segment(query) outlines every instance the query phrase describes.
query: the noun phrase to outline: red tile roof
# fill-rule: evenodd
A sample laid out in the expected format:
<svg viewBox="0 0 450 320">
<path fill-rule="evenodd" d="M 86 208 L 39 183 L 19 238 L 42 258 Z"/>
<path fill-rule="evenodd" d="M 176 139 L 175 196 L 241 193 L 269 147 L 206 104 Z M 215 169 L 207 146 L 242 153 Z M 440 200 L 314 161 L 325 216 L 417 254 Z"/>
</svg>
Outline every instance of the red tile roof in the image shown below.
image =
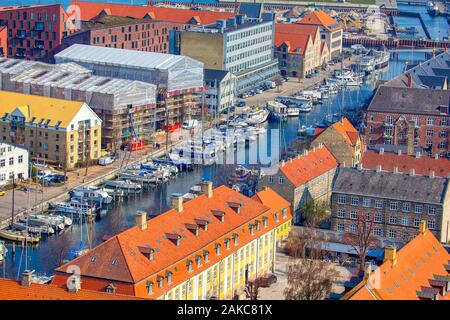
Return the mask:
<svg viewBox="0 0 450 320">
<path fill-rule="evenodd" d="M 223 12 L 200 10 L 189 10 L 174 8 L 169 8 L 148 6 L 134 5 L 93 2 L 73 1 L 72 5 L 76 5 L 80 8 L 81 20 L 85 21 L 96 17 L 103 11 L 109 15 L 120 16 L 126 16 L 136 18 L 142 18 L 148 14 L 154 19 L 165 21 L 183 23 L 188 23 L 193 17 L 198 24 L 210 24 L 220 19 L 227 19 L 236 15 L 230 12 Z"/>
<path fill-rule="evenodd" d="M 320 25 L 324 27 L 331 32 L 339 30 L 344 28 L 335 20 L 335 19 L 331 17 L 325 12 L 321 10 L 317 10 L 309 13 L 304 16 L 300 21 L 301 24 L 314 25 Z"/>
<path fill-rule="evenodd" d="M 334 123 L 332 126 L 344 139 L 346 142 L 353 146 L 355 146 L 360 138 L 359 132 L 356 129 L 350 122 L 347 118 L 341 118 L 341 120 Z"/>
<path fill-rule="evenodd" d="M 279 33 L 275 33 L 275 37 L 274 44 L 278 47 L 284 44 L 288 47 L 288 52 L 291 54 L 305 54 L 311 39 L 309 35 L 300 34 L 293 36 L 290 34 Z"/>
<path fill-rule="evenodd" d="M 326 146 L 323 145 L 311 150 L 305 155 L 300 155 L 280 166 L 280 169 L 284 174 L 296 187 L 300 186 L 313 179 L 337 167 L 338 167 L 338 161 L 332 154 Z"/>
<path fill-rule="evenodd" d="M 344 299 L 357 300 L 419 300 L 418 292 L 423 291 L 431 291 L 430 280 L 435 280 L 437 275 L 447 277 L 447 284 L 450 279 L 450 274 L 448 270 L 448 266 L 450 262 L 450 255 L 435 237 L 428 229 L 423 232 L 397 252 L 397 261 L 394 266 L 390 261 L 385 261 L 376 271 L 371 273 L 368 281 L 365 280 L 344 296 Z M 445 296 L 439 295 L 439 300 L 450 300 L 450 292 L 447 292 Z"/>
<path fill-rule="evenodd" d="M 372 150 L 367 150 L 362 157 L 362 164 L 363 168 L 372 169 L 376 169 L 378 165 L 381 165 L 382 170 L 392 172 L 396 166 L 399 173 L 408 173 L 412 169 L 414 169 L 416 174 L 425 175 L 429 175 L 430 171 L 434 171 L 435 176 L 446 177 L 450 174 L 450 160 L 443 158 L 434 159 L 423 155 L 418 158 L 405 154 L 398 155 L 397 153 L 389 152 L 380 153 Z"/>
<path fill-rule="evenodd" d="M 184 203 L 182 213 L 172 209 L 154 218 L 147 221 L 147 229 L 143 230 L 139 227 L 135 226 L 109 239 L 82 256 L 56 269 L 57 273 L 55 277 L 54 283 L 64 283 L 65 271 L 68 265 L 76 264 L 80 269 L 82 277 L 133 284 L 146 281 L 169 268 L 173 271 L 173 284 L 161 289 L 156 287 L 153 295 L 155 298 L 170 288 L 189 278 L 194 274 L 202 271 L 220 260 L 224 257 L 212 254 L 209 263 L 205 263 L 191 274 L 186 271 L 186 259 L 195 260 L 195 254 L 206 249 L 213 250 L 216 243 L 222 240 L 232 232 L 239 235 L 239 245 L 228 251 L 225 256 L 252 240 L 259 233 L 263 234 L 292 218 L 289 209 L 289 204 L 273 194 L 273 190 L 269 189 L 264 191 L 262 196 L 277 200 L 275 209 L 243 195 L 225 186 L 221 186 L 213 190 L 213 196 L 209 199 L 205 194 Z M 263 228 L 252 236 L 245 226 L 262 215 L 267 216 L 268 220 L 268 228 Z M 271 215 L 282 203 L 289 212 L 284 221 L 275 222 Z M 198 235 L 188 229 L 188 226 L 201 224 L 202 220 L 208 220 L 207 230 L 201 229 Z M 142 253 L 143 248 L 147 250 L 154 250 L 154 257 L 152 261 Z M 220 221 L 213 213 L 221 212 L 225 215 L 224 222 Z M 181 236 L 179 246 L 171 239 L 175 235 Z M 232 206 L 236 203 L 241 206 L 238 214 Z M 135 289 L 135 294 L 139 295 L 139 290 Z"/>
<path fill-rule="evenodd" d="M 128 296 L 82 289 L 77 292 L 70 292 L 65 288 L 47 284 L 37 284 L 33 283 L 28 287 L 22 286 L 20 281 L 16 281 L 8 279 L 0 278 L 0 300 L 134 300 L 139 298 L 132 296 Z"/>
<path fill-rule="evenodd" d="M 312 41 L 315 42 L 316 41 L 316 37 L 320 31 L 318 26 L 314 25 L 310 25 L 291 23 L 276 23 L 275 26 L 275 34 L 278 33 L 282 33 L 289 34 L 293 36 L 299 35 L 300 34 L 305 35 L 309 35 L 312 37 Z"/>
</svg>

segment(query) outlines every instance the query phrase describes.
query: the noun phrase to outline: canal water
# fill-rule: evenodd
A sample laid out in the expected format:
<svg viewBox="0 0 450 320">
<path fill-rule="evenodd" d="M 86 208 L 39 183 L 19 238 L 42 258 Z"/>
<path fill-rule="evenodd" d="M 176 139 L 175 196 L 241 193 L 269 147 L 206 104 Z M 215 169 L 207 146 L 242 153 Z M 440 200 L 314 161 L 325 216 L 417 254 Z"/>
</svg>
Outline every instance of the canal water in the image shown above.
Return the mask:
<svg viewBox="0 0 450 320">
<path fill-rule="evenodd" d="M 104 236 L 113 235 L 133 225 L 135 211 L 143 210 L 152 215 L 156 215 L 169 209 L 170 203 L 170 194 L 175 193 L 187 193 L 190 187 L 203 179 L 213 181 L 215 186 L 227 183 L 227 178 L 232 170 L 229 165 L 216 165 L 207 167 L 198 167 L 192 172 L 180 174 L 177 178 L 155 188 L 144 192 L 123 202 L 115 204 L 107 214 L 94 223 L 93 240 L 94 246 L 102 242 Z M 71 228 L 59 235 L 55 235 L 42 240 L 39 246 L 24 249 L 16 245 L 14 255 L 12 244 L 6 244 L 9 252 L 6 259 L 0 267 L 0 276 L 16 279 L 26 267 L 31 270 L 35 270 L 37 274 L 45 274 L 50 275 L 56 266 L 69 257 L 68 252 L 81 246 L 85 248 L 89 246 L 88 234 L 90 226 L 74 224 Z M 327 113 L 337 113 L 343 110 L 348 112 L 357 111 L 364 107 L 371 98 L 376 79 L 390 79 L 401 73 L 407 60 L 409 63 L 425 60 L 425 54 L 417 52 L 400 52 L 396 58 L 392 58 L 389 67 L 382 70 L 376 78 L 364 83 L 360 90 L 353 90 L 344 92 L 344 98 L 341 93 L 330 97 L 330 102 L 314 107 L 313 111 L 299 119 L 291 118 L 281 128 L 281 139 L 280 149 L 284 149 L 297 138 L 297 132 L 300 122 L 312 125 L 322 120 Z M 268 130 L 280 128 L 278 122 L 268 122 Z"/>
<path fill-rule="evenodd" d="M 433 40 L 439 39 L 440 41 L 444 38 L 448 38 L 449 25 L 446 17 L 440 16 L 435 17 L 428 14 L 427 11 L 426 6 L 419 6 L 404 4 L 398 4 L 399 11 L 415 12 L 420 14 Z M 399 16 L 400 17 L 396 17 L 396 21 L 399 27 L 407 28 L 408 27 L 414 27 L 420 31 L 416 34 L 399 34 L 399 36 L 409 38 L 422 38 L 426 39 L 426 35 L 418 18 L 415 18 Z"/>
</svg>

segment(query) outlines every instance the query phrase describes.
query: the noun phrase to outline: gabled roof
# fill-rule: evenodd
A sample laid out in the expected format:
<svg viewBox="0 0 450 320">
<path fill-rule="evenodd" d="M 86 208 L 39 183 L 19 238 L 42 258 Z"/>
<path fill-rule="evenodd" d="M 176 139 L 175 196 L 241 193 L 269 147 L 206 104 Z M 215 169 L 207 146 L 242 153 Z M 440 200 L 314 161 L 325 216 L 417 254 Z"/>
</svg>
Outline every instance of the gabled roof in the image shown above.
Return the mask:
<svg viewBox="0 0 450 320">
<path fill-rule="evenodd" d="M 319 25 L 322 26 L 331 32 L 339 30 L 343 28 L 335 19 L 330 16 L 325 12 L 321 10 L 316 10 L 318 11 L 313 11 L 305 15 L 300 21 L 301 24 L 315 25 Z"/>
<path fill-rule="evenodd" d="M 450 255 L 435 237 L 428 229 L 424 233 L 420 232 L 417 236 L 396 253 L 396 263 L 392 265 L 391 261 L 387 260 L 373 272 L 370 275 L 369 279 L 365 280 L 346 295 L 343 299 L 358 300 L 419 300 L 423 292 L 435 292 L 432 284 L 435 286 L 439 279 L 446 278 L 442 283 L 448 283 L 450 280 L 450 274 L 447 268 L 450 260 Z M 438 294 L 438 300 L 450 300 L 450 292 L 446 292 L 445 296 Z"/>
<path fill-rule="evenodd" d="M 283 33 L 284 34 L 288 34 L 293 38 L 294 38 L 298 35 L 310 35 L 313 42 L 317 41 L 316 40 L 316 37 L 320 32 L 319 26 L 315 25 L 309 25 L 294 23 L 276 23 L 275 26 L 275 35 Z"/>
<path fill-rule="evenodd" d="M 261 191 L 256 193 L 252 198 L 253 199 L 257 201 L 258 201 L 264 205 L 269 207 L 274 211 L 281 211 L 281 210 L 290 206 L 290 203 L 270 188 L 266 187 Z"/>
<path fill-rule="evenodd" d="M 341 118 L 341 120 L 334 123 L 331 127 L 334 129 L 343 137 L 346 142 L 352 146 L 355 146 L 360 138 L 359 132 L 356 129 L 347 118 Z"/>
<path fill-rule="evenodd" d="M 131 283 L 136 283 L 165 269 L 184 259 L 194 253 L 234 230 L 245 223 L 254 219 L 262 214 L 269 213 L 272 209 L 260 202 L 245 196 L 225 186 L 221 186 L 213 190 L 211 199 L 203 194 L 184 203 L 182 213 L 172 209 L 147 221 L 147 229 L 143 230 L 136 226 L 126 230 L 107 240 L 87 253 L 68 263 L 78 265 L 82 276 L 113 280 Z M 201 230 L 198 237 L 190 231 L 185 226 L 200 221 L 209 221 L 207 231 Z M 149 248 L 154 250 L 154 257 L 151 261 L 143 255 L 140 248 Z M 178 246 L 168 239 L 167 233 L 180 236 L 180 245 Z M 226 214 L 223 222 L 219 221 L 214 215 L 217 210 Z M 232 202 L 240 204 L 240 213 L 236 212 L 231 206 Z M 67 269 L 67 264 L 55 269 L 63 274 Z M 239 233 L 244 243 L 246 234 Z"/>
<path fill-rule="evenodd" d="M 287 162 L 283 165 L 282 163 L 279 168 L 291 183 L 296 187 L 300 186 L 313 179 L 337 167 L 338 167 L 338 162 L 326 146 L 322 145 L 311 150 L 305 155 L 300 155 Z"/>
<path fill-rule="evenodd" d="M 67 100 L 33 95 L 12 92 L 4 91 L 0 91 L 0 118 L 4 116 L 6 113 L 10 114 L 16 111 L 21 113 L 25 117 L 25 121 L 28 122 L 35 116 L 35 123 L 38 123 L 42 118 L 45 121 L 50 120 L 47 126 L 54 126 L 59 122 L 59 128 L 66 128 L 85 104 L 84 102 Z"/>
<path fill-rule="evenodd" d="M 236 15 L 230 12 L 223 12 L 200 10 L 188 10 L 176 8 L 171 8 L 135 5 L 119 4 L 95 2 L 74 1 L 73 4 L 77 5 L 80 8 L 81 20 L 85 21 L 97 17 L 101 12 L 117 16 L 127 16 L 135 18 L 142 18 L 147 15 L 148 15 L 155 19 L 165 21 L 183 23 L 187 24 L 195 17 L 195 22 L 203 24 L 208 24 L 213 23 L 217 20 L 222 19 L 227 19 Z"/>
<path fill-rule="evenodd" d="M 77 292 L 69 292 L 66 288 L 48 284 L 37 284 L 33 283 L 28 287 L 22 286 L 20 281 L 16 281 L 8 279 L 0 278 L 0 300 L 131 300 L 142 299 L 136 297 L 88 290 L 82 289 Z"/>
<path fill-rule="evenodd" d="M 333 185 L 333 192 L 336 193 L 348 194 L 406 201 L 428 203 L 438 205 L 442 205 L 447 188 L 448 182 L 446 178 L 437 177 L 431 178 L 427 176 L 406 174 L 369 170 L 360 170 L 355 168 L 345 167 L 341 167 Z"/>
<path fill-rule="evenodd" d="M 279 47 L 284 44 L 288 47 L 288 52 L 291 54 L 305 54 L 306 51 L 311 38 L 309 35 L 299 34 L 294 36 L 294 35 L 282 33 L 275 33 L 275 41 L 274 39 L 275 46 Z"/>
<path fill-rule="evenodd" d="M 398 153 L 384 151 L 382 154 L 372 150 L 367 150 L 362 157 L 362 167 L 368 169 L 376 169 L 378 165 L 381 165 L 383 171 L 387 171 L 392 172 L 396 166 L 399 173 L 409 173 L 411 169 L 414 169 L 416 174 L 425 175 L 429 175 L 431 169 L 436 176 L 447 177 L 450 173 L 450 160 L 443 158 L 439 158 L 437 159 L 424 156 L 417 157 L 408 155 L 403 153 L 399 155 Z"/>
</svg>

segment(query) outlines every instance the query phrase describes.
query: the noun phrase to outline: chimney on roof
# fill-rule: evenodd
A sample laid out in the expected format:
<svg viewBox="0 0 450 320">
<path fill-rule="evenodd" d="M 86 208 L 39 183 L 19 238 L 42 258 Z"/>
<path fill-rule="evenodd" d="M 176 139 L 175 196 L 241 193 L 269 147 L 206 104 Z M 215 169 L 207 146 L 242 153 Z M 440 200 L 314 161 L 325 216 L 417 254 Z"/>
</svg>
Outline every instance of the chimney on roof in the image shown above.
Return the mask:
<svg viewBox="0 0 450 320">
<path fill-rule="evenodd" d="M 372 270 L 372 266 L 371 263 L 366 262 L 365 265 L 364 275 L 364 279 L 368 279 L 371 274 Z"/>
<path fill-rule="evenodd" d="M 304 156 L 307 156 L 309 152 L 309 151 L 305 149 L 304 152 Z"/>
<path fill-rule="evenodd" d="M 399 156 L 403 155 L 402 154 L 402 150 L 400 149 L 398 149 L 397 154 Z"/>
<path fill-rule="evenodd" d="M 172 208 L 176 210 L 178 212 L 182 212 L 183 210 L 183 198 L 181 194 L 177 193 L 173 193 L 171 196 L 171 204 Z M 203 187 L 202 190 L 203 192 Z"/>
<path fill-rule="evenodd" d="M 146 230 L 147 228 L 147 216 L 146 212 L 142 211 L 137 211 L 135 215 L 135 226 L 139 227 L 142 230 Z"/>
<path fill-rule="evenodd" d="M 412 88 L 412 77 L 409 71 L 407 74 L 406 72 L 407 82 L 407 86 L 408 88 Z"/>
<path fill-rule="evenodd" d="M 381 155 L 385 154 L 384 153 L 384 148 L 380 148 L 379 153 Z"/>
<path fill-rule="evenodd" d="M 396 165 L 393 169 L 393 173 L 397 174 L 399 171 L 397 166 Z"/>
<path fill-rule="evenodd" d="M 397 258 L 396 253 L 397 255 L 396 248 L 393 246 L 389 246 L 385 248 L 384 257 L 384 262 L 390 261 L 392 267 L 395 266 L 397 262 Z"/>
<path fill-rule="evenodd" d="M 415 154 L 415 158 L 418 159 L 419 159 L 421 155 L 420 151 L 417 151 Z"/>
<path fill-rule="evenodd" d="M 293 161 L 292 157 L 289 158 L 289 163 L 292 163 Z"/>
<path fill-rule="evenodd" d="M 414 154 L 414 148 L 415 130 L 415 123 L 414 121 L 410 121 L 408 125 L 407 138 L 407 153 L 409 156 L 413 156 Z"/>
<path fill-rule="evenodd" d="M 76 274 L 74 274 L 70 276 L 67 282 L 67 288 L 69 292 L 76 293 L 80 290 L 81 290 L 81 276 Z"/>
<path fill-rule="evenodd" d="M 410 170 L 410 176 L 415 176 L 415 170 L 416 169 L 412 168 Z"/>
<path fill-rule="evenodd" d="M 285 165 L 285 160 L 282 160 L 281 163 L 281 167 L 284 167 Z"/>
<path fill-rule="evenodd" d="M 435 177 L 435 173 L 434 170 L 430 170 L 429 172 L 429 176 L 430 178 L 434 178 Z"/>
<path fill-rule="evenodd" d="M 201 183 L 201 193 L 206 195 L 208 199 L 213 197 L 213 193 L 212 182 L 210 181 L 204 181 L 202 182 Z"/>
<path fill-rule="evenodd" d="M 382 170 L 382 166 L 381 165 L 377 165 L 376 168 L 376 172 L 381 172 Z"/>
<path fill-rule="evenodd" d="M 32 271 L 28 270 L 25 270 L 22 274 L 21 286 L 22 285 L 24 287 L 30 287 L 32 283 Z"/>
<path fill-rule="evenodd" d="M 419 234 L 420 234 L 424 235 L 426 231 L 426 222 L 427 221 L 423 220 L 420 222 L 419 229 Z"/>
<path fill-rule="evenodd" d="M 321 141 L 318 145 L 319 148 L 323 148 L 324 145 Z"/>
</svg>

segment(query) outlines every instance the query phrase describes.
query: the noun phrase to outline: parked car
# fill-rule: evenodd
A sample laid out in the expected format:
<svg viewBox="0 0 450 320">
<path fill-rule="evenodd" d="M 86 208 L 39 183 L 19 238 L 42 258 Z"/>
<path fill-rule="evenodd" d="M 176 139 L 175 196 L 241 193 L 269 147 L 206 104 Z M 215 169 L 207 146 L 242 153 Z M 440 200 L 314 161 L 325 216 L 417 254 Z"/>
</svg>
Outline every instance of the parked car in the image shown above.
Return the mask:
<svg viewBox="0 0 450 320">
<path fill-rule="evenodd" d="M 105 166 L 113 163 L 115 159 L 114 157 L 110 156 L 107 156 L 99 158 L 99 165 Z"/>
<path fill-rule="evenodd" d="M 238 101 L 236 104 L 237 107 L 244 107 L 246 104 L 246 102 L 242 101 Z"/>
<path fill-rule="evenodd" d="M 256 88 L 258 89 L 255 89 L 255 92 L 258 94 L 260 94 L 264 91 L 260 88 Z"/>
<path fill-rule="evenodd" d="M 49 170 L 46 170 L 42 171 L 38 171 L 37 174 L 37 178 L 41 180 L 42 179 L 50 175 L 52 175 L 52 172 Z"/>
</svg>

